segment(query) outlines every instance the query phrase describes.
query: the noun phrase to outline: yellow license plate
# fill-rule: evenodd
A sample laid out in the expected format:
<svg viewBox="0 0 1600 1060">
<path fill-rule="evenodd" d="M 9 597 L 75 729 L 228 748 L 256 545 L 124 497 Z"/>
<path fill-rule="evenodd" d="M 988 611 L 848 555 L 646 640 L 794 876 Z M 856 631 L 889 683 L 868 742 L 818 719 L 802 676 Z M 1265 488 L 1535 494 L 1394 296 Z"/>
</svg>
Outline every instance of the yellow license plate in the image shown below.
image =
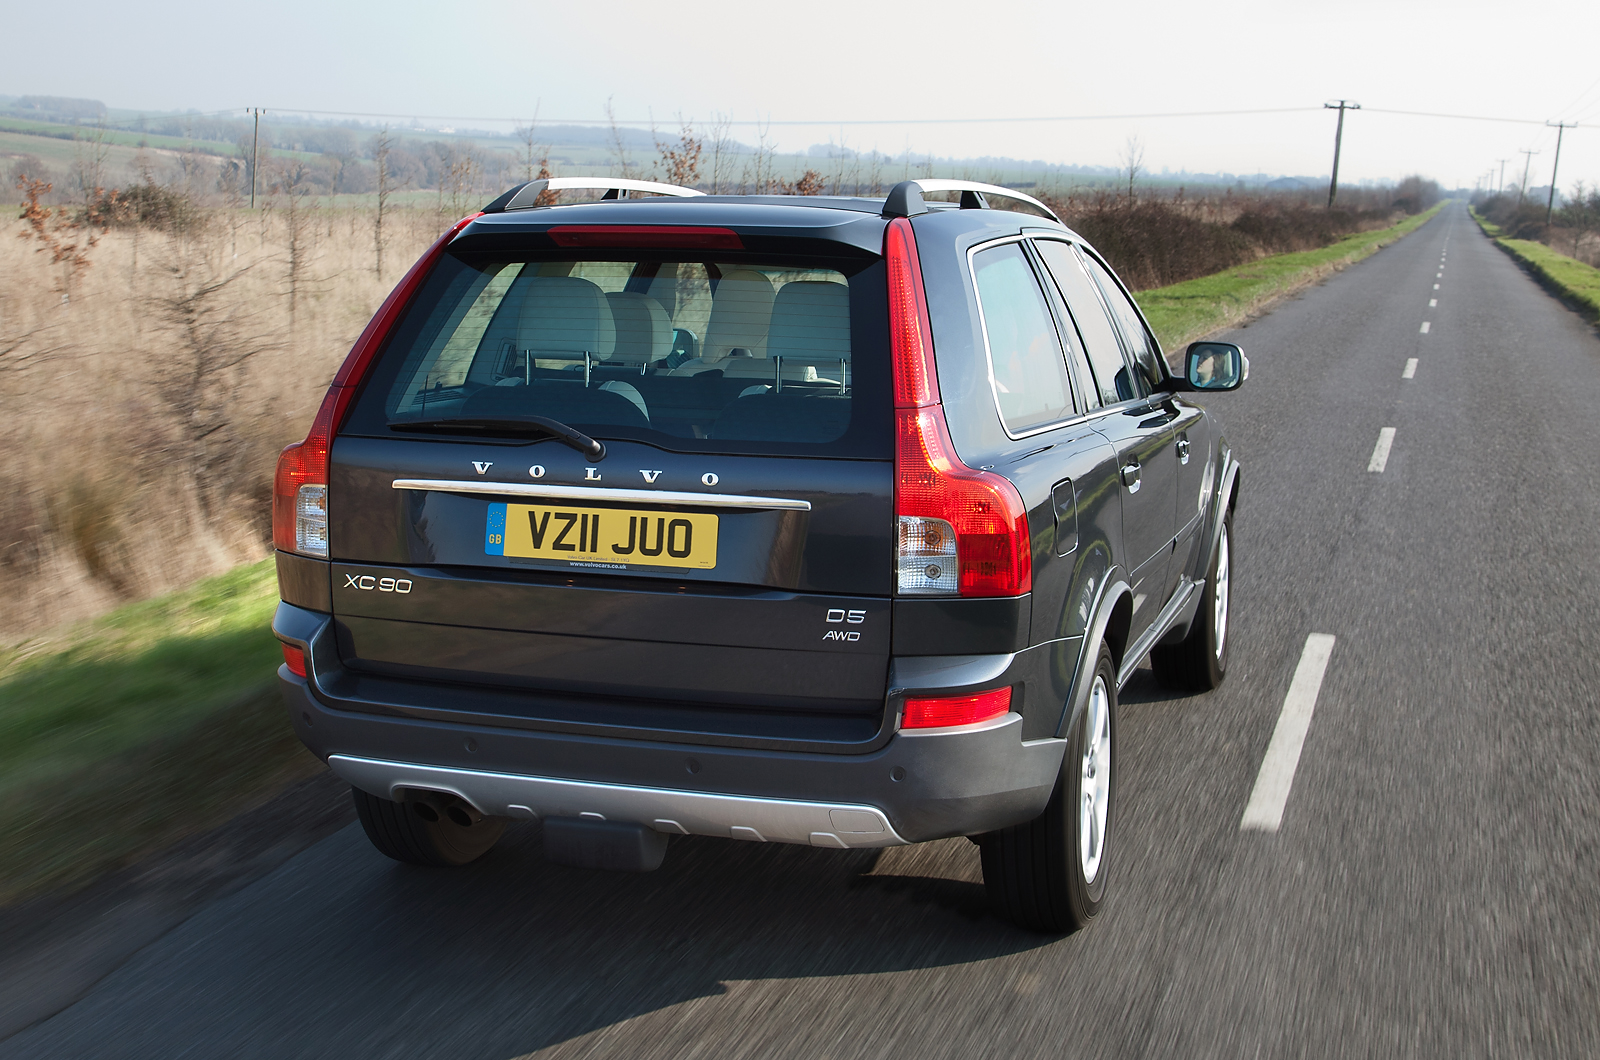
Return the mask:
<svg viewBox="0 0 1600 1060">
<path fill-rule="evenodd" d="M 716 565 L 718 524 L 717 515 L 638 510 L 577 508 L 549 505 L 494 503 L 489 505 L 485 542 L 485 554 L 595 564 L 713 569 Z"/>
</svg>

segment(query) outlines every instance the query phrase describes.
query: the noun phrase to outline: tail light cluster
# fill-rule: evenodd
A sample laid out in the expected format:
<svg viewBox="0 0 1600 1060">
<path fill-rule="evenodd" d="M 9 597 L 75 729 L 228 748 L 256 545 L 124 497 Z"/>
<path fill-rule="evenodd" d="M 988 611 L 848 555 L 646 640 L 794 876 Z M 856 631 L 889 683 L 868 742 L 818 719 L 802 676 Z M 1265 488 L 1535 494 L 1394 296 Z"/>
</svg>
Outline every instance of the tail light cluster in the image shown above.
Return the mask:
<svg viewBox="0 0 1600 1060">
<path fill-rule="evenodd" d="M 436 241 L 393 290 L 357 340 L 326 393 L 305 441 L 287 446 L 280 455 L 275 473 L 272 509 L 273 538 L 276 549 L 321 558 L 329 557 L 328 476 L 331 445 L 360 383 L 403 310 L 453 238 L 481 212 L 462 219 Z"/>
<path fill-rule="evenodd" d="M 897 587 L 902 595 L 1016 596 L 1031 591 L 1031 549 L 1025 505 L 1015 485 L 1001 475 L 968 467 L 954 451 L 938 389 L 926 296 L 910 220 L 896 217 L 888 226 L 885 242 L 896 411 L 896 442 Z"/>
</svg>

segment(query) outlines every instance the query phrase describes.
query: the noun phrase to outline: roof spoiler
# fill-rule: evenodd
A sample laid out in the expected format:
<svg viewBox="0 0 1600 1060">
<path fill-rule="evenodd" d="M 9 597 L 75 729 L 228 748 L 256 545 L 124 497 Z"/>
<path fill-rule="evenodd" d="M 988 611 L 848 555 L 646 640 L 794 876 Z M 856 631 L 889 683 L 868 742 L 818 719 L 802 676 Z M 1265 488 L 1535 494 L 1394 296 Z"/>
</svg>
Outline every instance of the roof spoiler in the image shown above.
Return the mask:
<svg viewBox="0 0 1600 1060">
<path fill-rule="evenodd" d="M 631 192 L 662 196 L 685 197 L 703 196 L 703 192 L 690 188 L 658 182 L 604 176 L 590 177 L 581 176 L 543 179 L 526 182 L 513 187 L 482 208 L 484 214 L 533 208 L 541 193 L 568 190 L 604 190 L 603 199 L 612 200 L 625 197 Z"/>
<path fill-rule="evenodd" d="M 1063 223 L 1054 211 L 1037 199 L 1024 193 L 1001 186 L 965 180 L 924 178 L 899 182 L 889 193 L 885 201 L 883 217 L 908 217 L 928 212 L 928 207 L 923 197 L 924 193 L 954 191 L 961 191 L 960 209 L 990 209 L 987 199 L 991 197 L 1012 199 L 1028 204 L 1044 216 L 1057 223 Z"/>
</svg>

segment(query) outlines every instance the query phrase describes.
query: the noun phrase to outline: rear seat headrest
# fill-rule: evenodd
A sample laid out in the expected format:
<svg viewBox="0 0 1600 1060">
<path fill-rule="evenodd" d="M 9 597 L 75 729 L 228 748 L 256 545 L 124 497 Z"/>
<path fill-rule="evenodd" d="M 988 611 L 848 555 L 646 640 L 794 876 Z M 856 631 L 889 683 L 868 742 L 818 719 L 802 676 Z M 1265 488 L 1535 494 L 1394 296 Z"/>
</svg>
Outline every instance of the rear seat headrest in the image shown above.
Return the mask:
<svg viewBox="0 0 1600 1060">
<path fill-rule="evenodd" d="M 786 284 L 778 291 L 773 308 L 768 343 L 768 356 L 799 357 L 820 360 L 850 360 L 850 328 L 849 289 L 847 285 L 828 281 L 794 281 Z"/>
<path fill-rule="evenodd" d="M 717 283 L 701 356 L 702 361 L 709 364 L 724 360 L 733 349 L 746 349 L 751 356 L 765 356 L 765 346 L 772 315 L 775 293 L 770 280 L 761 272 L 749 269 L 730 268 L 723 271 Z"/>
<path fill-rule="evenodd" d="M 610 292 L 605 295 L 612 313 L 616 335 L 615 356 L 631 361 L 651 362 L 665 358 L 671 353 L 673 336 L 670 319 L 666 311 L 657 300 L 640 293 L 628 292 Z"/>
<path fill-rule="evenodd" d="M 583 278 L 558 276 L 535 276 L 527 279 L 522 291 L 517 343 L 519 348 L 540 353 L 572 355 L 588 351 L 597 361 L 609 358 L 616 347 L 616 331 L 610 304 L 599 286 Z"/>
</svg>

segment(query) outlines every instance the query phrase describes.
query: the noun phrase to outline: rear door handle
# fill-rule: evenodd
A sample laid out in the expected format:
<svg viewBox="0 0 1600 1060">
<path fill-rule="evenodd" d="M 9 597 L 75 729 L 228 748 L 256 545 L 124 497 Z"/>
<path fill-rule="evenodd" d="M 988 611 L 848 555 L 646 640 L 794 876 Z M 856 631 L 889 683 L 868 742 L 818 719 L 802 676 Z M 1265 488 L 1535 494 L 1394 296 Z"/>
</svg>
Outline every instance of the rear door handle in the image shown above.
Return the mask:
<svg viewBox="0 0 1600 1060">
<path fill-rule="evenodd" d="M 1120 468 L 1121 480 L 1131 493 L 1137 493 L 1140 487 L 1140 474 L 1143 467 L 1136 457 L 1134 458 Z"/>
<path fill-rule="evenodd" d="M 1187 464 L 1190 457 L 1191 446 L 1186 434 L 1186 432 L 1178 436 L 1176 443 L 1177 453 L 1181 463 Z"/>
</svg>

